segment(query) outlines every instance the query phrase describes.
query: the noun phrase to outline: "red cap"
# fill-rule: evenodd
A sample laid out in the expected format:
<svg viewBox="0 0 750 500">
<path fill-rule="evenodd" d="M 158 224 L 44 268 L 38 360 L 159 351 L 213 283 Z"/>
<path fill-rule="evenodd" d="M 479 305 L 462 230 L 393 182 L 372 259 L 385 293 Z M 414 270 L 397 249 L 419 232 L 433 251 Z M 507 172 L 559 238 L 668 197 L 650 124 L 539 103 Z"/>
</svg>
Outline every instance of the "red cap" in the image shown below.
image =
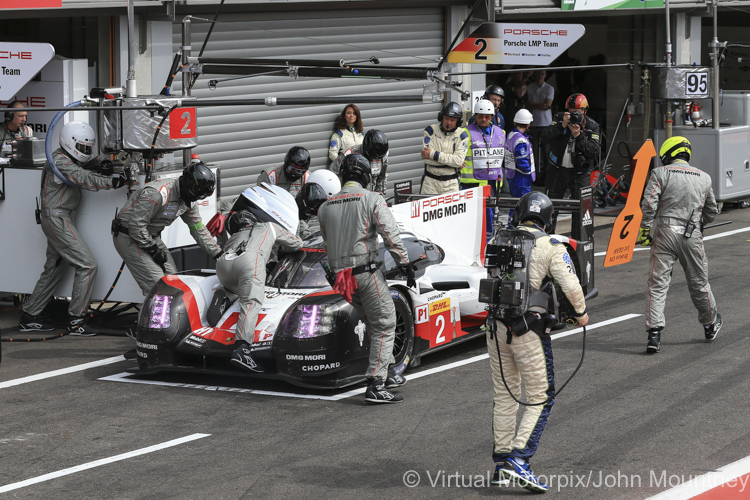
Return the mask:
<svg viewBox="0 0 750 500">
<path fill-rule="evenodd" d="M 191 159 L 200 159 L 199 155 L 194 153 L 191 155 Z"/>
</svg>

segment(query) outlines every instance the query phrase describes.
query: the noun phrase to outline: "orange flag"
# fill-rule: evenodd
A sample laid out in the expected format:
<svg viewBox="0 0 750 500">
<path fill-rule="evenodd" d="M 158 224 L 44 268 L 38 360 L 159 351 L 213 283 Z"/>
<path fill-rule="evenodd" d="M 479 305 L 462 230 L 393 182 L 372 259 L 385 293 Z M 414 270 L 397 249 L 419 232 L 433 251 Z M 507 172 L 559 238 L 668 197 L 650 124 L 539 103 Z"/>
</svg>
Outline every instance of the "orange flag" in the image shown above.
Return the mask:
<svg viewBox="0 0 750 500">
<path fill-rule="evenodd" d="M 636 165 L 625 207 L 616 219 L 613 227 L 604 262 L 605 268 L 630 262 L 636 243 L 643 214 L 640 207 L 641 199 L 645 185 L 651 159 L 657 154 L 652 141 L 648 139 L 635 155 Z"/>
</svg>

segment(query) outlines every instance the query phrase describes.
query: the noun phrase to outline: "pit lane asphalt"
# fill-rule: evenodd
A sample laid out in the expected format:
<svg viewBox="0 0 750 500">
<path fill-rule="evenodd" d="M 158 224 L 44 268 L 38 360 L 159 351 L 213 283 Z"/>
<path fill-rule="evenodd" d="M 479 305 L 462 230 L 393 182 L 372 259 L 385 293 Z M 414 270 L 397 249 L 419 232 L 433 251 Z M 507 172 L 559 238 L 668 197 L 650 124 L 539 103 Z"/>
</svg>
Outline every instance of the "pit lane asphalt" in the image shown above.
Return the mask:
<svg viewBox="0 0 750 500">
<path fill-rule="evenodd" d="M 0 487 L 198 433 L 211 436 L 1 493 L 2 498 L 115 499 L 358 498 L 450 498 L 521 497 L 531 495 L 523 489 L 490 487 L 487 482 L 495 467 L 491 460 L 491 384 L 487 359 L 412 380 L 400 392 L 407 399 L 400 405 L 365 406 L 361 396 L 329 401 L 99 381 L 135 365 L 125 361 L 0 389 Z M 750 231 L 705 242 L 710 280 L 725 324 L 714 343 L 706 344 L 679 265 L 673 277 L 666 309 L 667 322 L 660 354 L 645 355 L 644 316 L 589 331 L 582 369 L 557 400 L 531 468 L 548 479 L 557 499 L 643 499 L 668 488 L 670 477 L 695 477 L 750 455 L 750 435 L 747 429 L 748 393 L 747 264 L 750 260 Z M 3 343 L 0 382 L 117 356 L 134 347 L 129 338 L 64 338 L 43 343 Z M 596 282 L 600 295 L 589 304 L 592 324 L 631 313 L 644 314 L 648 251 L 636 252 L 630 264 L 604 269 L 602 257 L 596 257 Z M 557 382 L 562 383 L 577 365 L 581 352 L 581 333 L 553 340 Z M 487 353 L 482 338 L 428 357 L 414 373 Z M 750 210 L 730 210 L 716 220 L 734 220 L 731 225 L 707 231 L 709 235 L 750 227 Z M 0 312 L 3 339 L 17 322 L 19 311 L 6 304 Z M 297 391 L 286 384 L 248 383 L 240 386 L 279 391 Z M 597 230 L 595 251 L 605 251 L 610 229 Z M 228 379 L 171 378 L 194 383 L 228 385 Z M 404 483 L 410 470 L 419 474 L 420 484 L 409 489 Z M 610 223 L 613 219 L 597 218 L 597 225 Z"/>
</svg>

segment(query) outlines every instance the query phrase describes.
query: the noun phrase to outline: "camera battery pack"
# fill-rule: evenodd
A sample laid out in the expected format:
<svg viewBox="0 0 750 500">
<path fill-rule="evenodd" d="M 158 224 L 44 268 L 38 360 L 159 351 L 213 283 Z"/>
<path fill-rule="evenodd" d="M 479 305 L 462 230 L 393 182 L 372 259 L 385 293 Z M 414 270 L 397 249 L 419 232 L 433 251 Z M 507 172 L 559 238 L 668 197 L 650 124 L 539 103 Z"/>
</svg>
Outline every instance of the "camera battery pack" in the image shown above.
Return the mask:
<svg viewBox="0 0 750 500">
<path fill-rule="evenodd" d="M 500 303 L 505 305 L 516 306 L 520 305 L 523 297 L 523 284 L 518 281 L 503 281 L 500 290 Z"/>
<path fill-rule="evenodd" d="M 501 280 L 492 278 L 480 280 L 479 293 L 478 301 L 483 303 L 492 304 L 497 303 L 499 296 L 499 292 Z"/>
</svg>

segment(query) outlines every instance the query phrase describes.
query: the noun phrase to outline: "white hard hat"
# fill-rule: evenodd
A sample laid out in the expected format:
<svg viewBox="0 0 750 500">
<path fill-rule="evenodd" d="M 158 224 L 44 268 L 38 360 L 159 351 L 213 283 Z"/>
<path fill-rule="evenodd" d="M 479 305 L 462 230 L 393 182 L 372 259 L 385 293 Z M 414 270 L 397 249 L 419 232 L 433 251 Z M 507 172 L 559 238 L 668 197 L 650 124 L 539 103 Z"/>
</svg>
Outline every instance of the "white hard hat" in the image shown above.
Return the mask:
<svg viewBox="0 0 750 500">
<path fill-rule="evenodd" d="M 321 186 L 324 190 L 329 198 L 340 191 L 341 191 L 341 183 L 337 175 L 331 171 L 326 169 L 318 169 L 310 174 L 306 182 L 311 183 L 315 183 Z"/>
<path fill-rule="evenodd" d="M 93 128 L 87 123 L 80 121 L 71 121 L 62 128 L 59 139 L 60 146 L 70 155 L 81 163 L 86 162 L 92 157 L 95 140 L 95 134 Z"/>
<path fill-rule="evenodd" d="M 473 110 L 475 115 L 477 114 L 494 115 L 495 111 L 494 105 L 488 100 L 484 99 L 479 99 L 475 105 Z"/>
<path fill-rule="evenodd" d="M 235 203 L 232 211 L 238 211 L 242 209 L 247 209 L 257 216 L 261 222 L 274 222 L 296 235 L 299 223 L 299 212 L 294 197 L 287 191 L 279 186 L 261 183 L 261 185 L 246 189 Z"/>
<path fill-rule="evenodd" d="M 533 121 L 533 115 L 529 110 L 525 109 L 520 109 L 515 115 L 513 119 L 514 123 L 528 125 Z"/>
</svg>

